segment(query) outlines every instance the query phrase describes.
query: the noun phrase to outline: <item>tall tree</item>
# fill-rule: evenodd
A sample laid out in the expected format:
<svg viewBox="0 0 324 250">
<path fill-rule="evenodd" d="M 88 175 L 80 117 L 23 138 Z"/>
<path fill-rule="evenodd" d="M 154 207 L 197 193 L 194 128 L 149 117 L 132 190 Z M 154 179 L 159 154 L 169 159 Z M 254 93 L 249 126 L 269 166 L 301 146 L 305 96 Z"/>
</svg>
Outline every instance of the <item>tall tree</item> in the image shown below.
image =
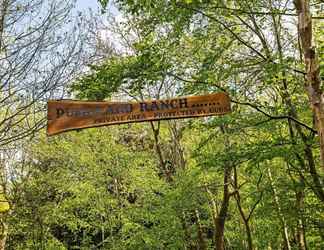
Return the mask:
<svg viewBox="0 0 324 250">
<path fill-rule="evenodd" d="M 318 59 L 318 48 L 315 48 L 313 30 L 314 32 L 312 16 L 310 8 L 310 0 L 294 0 L 294 4 L 298 15 L 298 35 L 300 39 L 300 42 L 304 60 L 305 68 L 305 91 L 307 92 L 311 106 L 316 122 L 317 131 L 319 136 L 320 144 L 320 151 L 321 165 L 324 169 L 324 122 L 322 117 L 324 112 L 323 93 L 323 87 L 321 81 L 320 71 L 320 67 Z"/>
<path fill-rule="evenodd" d="M 74 78 L 76 73 L 83 69 L 86 57 L 82 46 L 84 33 L 80 28 L 82 22 L 81 17 L 76 18 L 72 12 L 75 1 L 19 0 L 0 0 L 0 155 L 1 163 L 0 167 L 1 185 L 0 190 L 1 196 L 7 202 L 13 188 L 12 180 L 19 170 L 14 170 L 16 162 L 22 154 L 21 150 L 25 138 L 34 136 L 36 132 L 45 126 L 46 119 L 44 115 L 45 103 L 48 98 L 60 98 L 66 94 L 65 85 Z M 0 249 L 4 249 L 8 232 L 7 221 L 8 215 L 13 211 L 9 210 L 0 213 L 1 224 Z M 10 208 L 14 208 L 12 202 Z"/>
<path fill-rule="evenodd" d="M 73 1 L 57 1 L 35 0 L 31 1 L 19 0 L 1 0 L 0 5 L 0 99 L 1 106 L 0 111 L 0 147 L 30 135 L 44 126 L 44 116 L 40 114 L 44 109 L 44 100 L 50 97 L 57 98 L 64 95 L 64 85 L 73 78 L 74 74 L 80 69 L 83 62 L 81 34 L 77 28 L 77 24 L 71 15 L 71 11 L 73 7 Z M 67 26 L 66 23 L 74 23 L 75 27 Z"/>
</svg>

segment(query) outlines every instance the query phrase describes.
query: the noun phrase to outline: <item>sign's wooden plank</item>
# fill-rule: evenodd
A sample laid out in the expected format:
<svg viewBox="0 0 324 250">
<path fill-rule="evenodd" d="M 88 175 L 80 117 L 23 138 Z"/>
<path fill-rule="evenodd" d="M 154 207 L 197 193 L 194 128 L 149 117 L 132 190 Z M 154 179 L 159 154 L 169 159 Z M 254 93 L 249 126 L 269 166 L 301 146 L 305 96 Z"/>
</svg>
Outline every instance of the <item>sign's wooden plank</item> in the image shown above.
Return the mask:
<svg viewBox="0 0 324 250">
<path fill-rule="evenodd" d="M 48 115 L 47 134 L 52 135 L 71 130 L 78 129 L 110 125 L 137 122 L 152 121 L 196 117 L 227 114 L 231 111 L 230 104 L 230 99 L 227 94 L 222 92 L 213 94 L 198 96 L 181 97 L 177 98 L 162 100 L 152 100 L 140 102 L 103 102 L 81 101 L 62 100 L 58 101 L 48 101 Z"/>
</svg>

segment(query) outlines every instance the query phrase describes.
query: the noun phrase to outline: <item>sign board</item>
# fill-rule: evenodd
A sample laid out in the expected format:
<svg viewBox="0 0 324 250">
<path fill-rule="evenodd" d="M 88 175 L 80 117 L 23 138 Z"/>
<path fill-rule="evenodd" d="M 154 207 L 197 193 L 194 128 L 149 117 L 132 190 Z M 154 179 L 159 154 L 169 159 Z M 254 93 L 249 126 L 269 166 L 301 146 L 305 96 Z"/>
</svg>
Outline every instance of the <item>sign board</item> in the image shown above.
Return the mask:
<svg viewBox="0 0 324 250">
<path fill-rule="evenodd" d="M 74 101 L 68 100 L 48 101 L 48 115 L 47 134 L 52 135 L 67 131 L 78 129 L 128 123 L 150 121 L 173 119 L 219 115 L 225 114 L 231 112 L 230 103 L 230 99 L 227 93 L 219 93 L 197 96 L 182 97 L 162 100 L 151 100 L 140 102 L 112 102 Z"/>
</svg>

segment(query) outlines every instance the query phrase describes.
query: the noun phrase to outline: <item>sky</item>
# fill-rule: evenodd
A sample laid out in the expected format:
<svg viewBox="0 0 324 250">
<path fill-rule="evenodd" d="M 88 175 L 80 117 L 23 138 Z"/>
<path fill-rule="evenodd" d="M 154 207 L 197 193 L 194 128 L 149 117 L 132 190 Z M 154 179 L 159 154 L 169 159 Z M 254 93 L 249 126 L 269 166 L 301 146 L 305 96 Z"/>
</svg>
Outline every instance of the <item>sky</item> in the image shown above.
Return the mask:
<svg viewBox="0 0 324 250">
<path fill-rule="evenodd" d="M 77 0 L 76 4 L 76 8 L 81 11 L 90 8 L 94 10 L 97 10 L 99 7 L 98 1 L 94 0 Z"/>
<path fill-rule="evenodd" d="M 86 13 L 91 9 L 95 15 L 97 12 L 100 16 L 102 14 L 101 11 L 101 7 L 97 0 L 76 0 L 76 7 L 74 11 Z M 113 17 L 112 16 L 116 18 L 116 20 L 122 20 L 122 15 L 115 6 L 113 2 L 115 1 L 111 0 L 110 0 L 107 9 L 107 13 L 102 16 L 103 20 L 108 17 L 107 16 Z M 122 49 L 122 47 L 119 41 L 121 39 L 114 34 L 108 29 L 103 29 L 105 30 L 99 31 L 100 36 L 105 39 L 107 37 L 112 42 L 113 42 L 117 49 Z"/>
<path fill-rule="evenodd" d="M 90 8 L 91 9 L 95 11 L 100 10 L 101 7 L 97 0 L 77 0 L 76 3 L 76 9 L 80 11 L 84 11 Z M 118 11 L 114 5 L 113 1 L 109 1 L 108 7 L 108 11 L 113 14 L 116 15 L 118 14 Z"/>
</svg>

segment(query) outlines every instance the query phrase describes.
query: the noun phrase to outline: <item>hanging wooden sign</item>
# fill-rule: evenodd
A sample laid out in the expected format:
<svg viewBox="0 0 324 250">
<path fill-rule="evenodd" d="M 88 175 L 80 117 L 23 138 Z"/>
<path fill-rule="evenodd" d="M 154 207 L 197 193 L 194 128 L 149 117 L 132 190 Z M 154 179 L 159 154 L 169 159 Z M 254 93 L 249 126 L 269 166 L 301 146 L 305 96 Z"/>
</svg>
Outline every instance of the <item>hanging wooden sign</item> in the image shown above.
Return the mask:
<svg viewBox="0 0 324 250">
<path fill-rule="evenodd" d="M 68 100 L 48 101 L 48 113 L 47 134 L 52 135 L 67 131 L 78 129 L 128 123 L 150 121 L 173 119 L 219 115 L 225 114 L 231 112 L 230 103 L 230 99 L 227 93 L 220 93 L 198 96 L 183 97 L 161 100 L 152 100 L 140 102 L 112 102 L 74 101 Z"/>
</svg>

